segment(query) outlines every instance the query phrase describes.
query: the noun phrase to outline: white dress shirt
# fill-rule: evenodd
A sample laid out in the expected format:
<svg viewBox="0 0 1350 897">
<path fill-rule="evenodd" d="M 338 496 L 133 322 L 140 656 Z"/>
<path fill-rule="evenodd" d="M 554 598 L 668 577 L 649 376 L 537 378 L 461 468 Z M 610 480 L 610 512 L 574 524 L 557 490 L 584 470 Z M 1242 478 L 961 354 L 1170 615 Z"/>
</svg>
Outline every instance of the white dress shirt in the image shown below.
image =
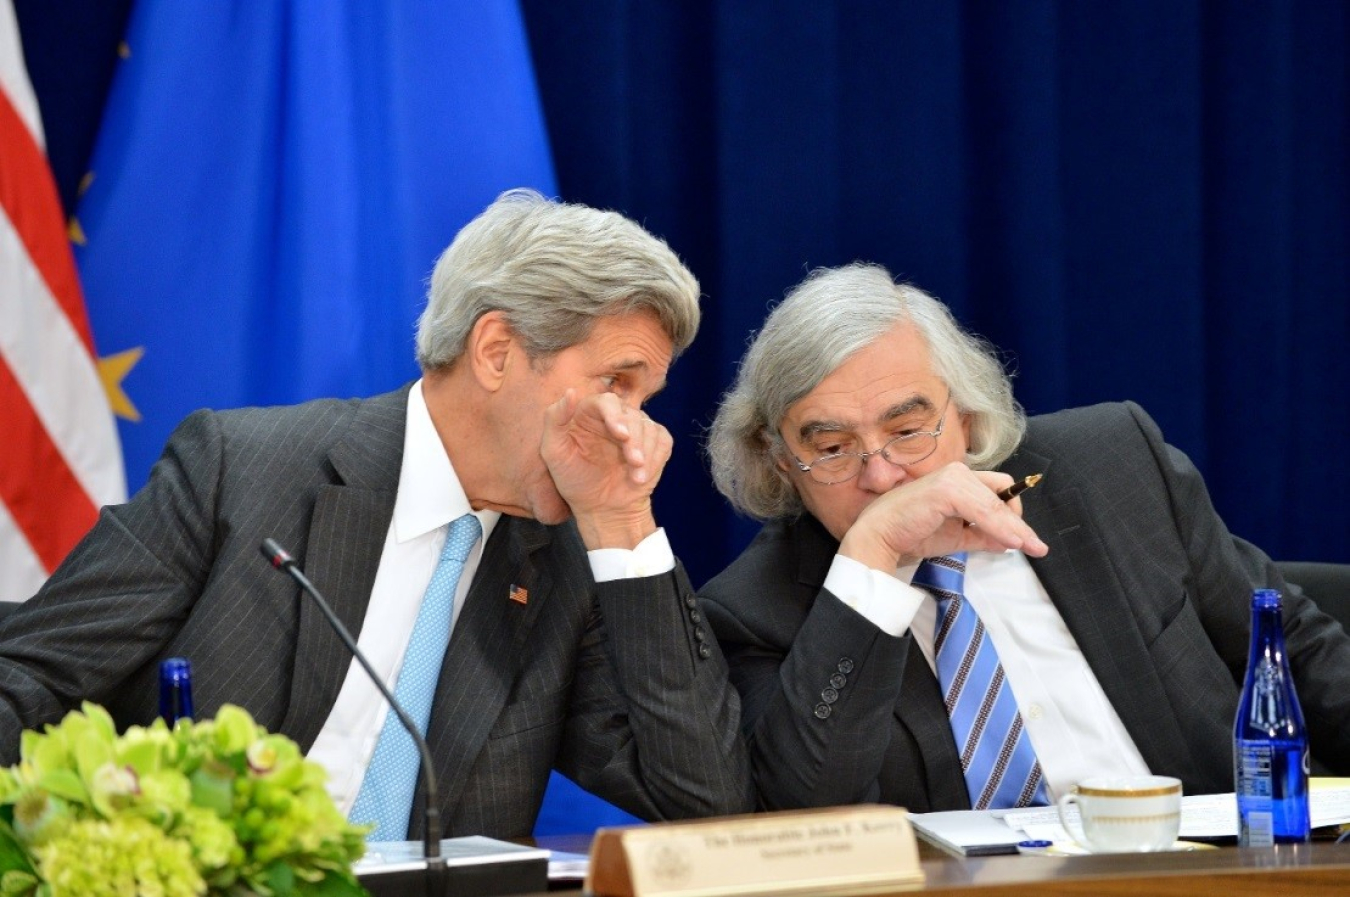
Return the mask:
<svg viewBox="0 0 1350 897">
<path fill-rule="evenodd" d="M 1022 552 L 1010 551 L 1001 553 L 975 552 L 968 554 L 964 586 L 965 597 L 982 621 L 997 651 L 1043 771 L 1052 801 L 1070 790 L 1082 779 L 1094 775 L 1148 774 L 1147 766 L 1048 594 Z M 824 584 L 831 592 L 889 634 L 900 637 L 908 628 L 931 668 L 936 671 L 933 644 L 938 605 L 930 593 L 909 584 L 918 564 L 903 566 L 892 577 L 844 556 L 836 556 Z"/>
<path fill-rule="evenodd" d="M 454 600 L 451 623 L 452 631 L 482 558 L 485 545 L 502 514 L 494 511 L 474 512 L 429 416 L 420 379 L 409 391 L 403 459 L 392 519 L 386 537 L 358 643 L 376 672 L 393 690 L 426 588 L 437 565 L 452 521 L 473 512 L 482 526 L 482 537 L 473 547 L 461 573 Z M 361 785 L 389 707 L 360 664 L 353 659 L 335 704 L 308 755 L 329 772 L 328 790 L 344 814 L 349 812 Z M 658 530 L 633 550 L 608 549 L 588 552 L 596 582 L 668 572 L 674 568 L 674 556 L 663 530 Z"/>
</svg>

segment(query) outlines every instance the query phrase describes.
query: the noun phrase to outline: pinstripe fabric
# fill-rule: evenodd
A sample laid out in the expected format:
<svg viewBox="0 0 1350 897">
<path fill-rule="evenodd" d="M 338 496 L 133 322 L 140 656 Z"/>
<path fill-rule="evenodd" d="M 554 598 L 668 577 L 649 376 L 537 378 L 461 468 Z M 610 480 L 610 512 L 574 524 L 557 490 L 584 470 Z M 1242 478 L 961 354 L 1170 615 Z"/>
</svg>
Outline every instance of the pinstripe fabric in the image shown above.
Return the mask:
<svg viewBox="0 0 1350 897">
<path fill-rule="evenodd" d="M 1254 586 L 1272 585 L 1294 595 L 1298 647 L 1288 649 L 1305 660 L 1299 699 L 1320 708 L 1320 730 L 1313 735 L 1314 753 L 1350 759 L 1350 647 L 1333 622 L 1287 585 L 1266 556 L 1228 532 L 1212 508 L 1198 472 L 1182 454 L 1166 445 L 1155 424 L 1137 404 L 1098 405 L 1030 419 L 1026 441 L 1002 469 L 1017 479 L 1041 471 L 1047 478 L 1023 504 L 1027 520 L 1050 546 L 1049 555 L 1031 563 L 1151 771 L 1179 776 L 1190 794 L 1231 790 L 1231 724 L 1247 649 L 1247 597 Z M 768 806 L 806 806 L 882 800 L 920 812 L 969 808 L 970 801 L 936 677 L 909 637 L 891 639 L 821 588 L 838 544 L 814 517 L 768 523 L 739 559 L 700 591 L 743 700 L 759 797 Z M 822 722 L 812 712 L 823 681 L 846 655 L 856 666 L 830 716 Z"/>
<path fill-rule="evenodd" d="M 193 660 L 198 711 L 210 715 L 225 701 L 243 705 L 267 728 L 287 734 L 308 750 L 332 706 L 352 660 L 314 606 L 258 556 L 260 540 L 270 536 L 291 550 L 349 628 L 359 632 L 390 519 L 401 460 L 406 389 L 364 401 L 322 401 L 289 408 L 194 413 L 176 430 L 147 487 L 126 505 L 104 511 L 100 522 L 38 597 L 0 624 L 0 763 L 14 761 L 20 729 L 55 720 L 82 697 L 105 703 L 122 726 L 155 717 L 155 661 L 181 654 Z M 751 807 L 748 761 L 735 727 L 740 707 L 719 652 L 703 661 L 684 601 L 693 594 L 682 572 L 596 589 L 576 528 L 505 517 L 495 528 L 446 653 L 427 731 L 442 783 L 441 808 L 447 834 L 529 835 L 552 766 L 647 819 L 744 811 Z M 641 683 L 655 652 L 666 656 L 662 664 L 687 675 L 664 680 L 683 685 L 665 693 Z M 528 606 L 508 600 L 513 583 L 529 589 Z M 420 793 L 414 803 L 410 838 L 420 834 Z"/>
</svg>

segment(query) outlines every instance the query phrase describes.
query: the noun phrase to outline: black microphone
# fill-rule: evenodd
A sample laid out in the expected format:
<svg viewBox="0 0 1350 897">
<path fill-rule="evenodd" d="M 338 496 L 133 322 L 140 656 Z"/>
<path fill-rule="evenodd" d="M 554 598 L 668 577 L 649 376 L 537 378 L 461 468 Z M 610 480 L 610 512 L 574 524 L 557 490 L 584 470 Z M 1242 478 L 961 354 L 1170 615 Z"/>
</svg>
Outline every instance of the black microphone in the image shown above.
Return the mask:
<svg viewBox="0 0 1350 897">
<path fill-rule="evenodd" d="M 441 825 L 437 784 L 429 747 L 417 726 L 373 668 L 353 637 L 314 585 L 308 580 L 295 561 L 275 540 L 268 538 L 262 542 L 260 549 L 264 557 L 276 568 L 290 575 L 315 602 L 330 624 L 382 694 L 416 745 L 421 756 L 421 775 L 426 797 L 424 816 L 424 857 L 428 863 L 428 872 L 441 882 L 446 863 L 441 855 Z"/>
</svg>

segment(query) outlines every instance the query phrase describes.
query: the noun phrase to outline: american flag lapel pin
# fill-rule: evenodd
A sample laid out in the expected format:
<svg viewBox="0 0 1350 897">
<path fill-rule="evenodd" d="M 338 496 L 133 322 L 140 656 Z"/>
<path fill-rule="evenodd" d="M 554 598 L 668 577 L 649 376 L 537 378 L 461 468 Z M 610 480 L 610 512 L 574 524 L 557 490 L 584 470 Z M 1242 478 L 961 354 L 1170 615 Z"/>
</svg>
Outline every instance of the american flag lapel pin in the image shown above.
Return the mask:
<svg viewBox="0 0 1350 897">
<path fill-rule="evenodd" d="M 527 605 L 528 601 L 528 590 L 521 586 L 512 584 L 508 596 L 510 600 L 522 605 Z"/>
</svg>

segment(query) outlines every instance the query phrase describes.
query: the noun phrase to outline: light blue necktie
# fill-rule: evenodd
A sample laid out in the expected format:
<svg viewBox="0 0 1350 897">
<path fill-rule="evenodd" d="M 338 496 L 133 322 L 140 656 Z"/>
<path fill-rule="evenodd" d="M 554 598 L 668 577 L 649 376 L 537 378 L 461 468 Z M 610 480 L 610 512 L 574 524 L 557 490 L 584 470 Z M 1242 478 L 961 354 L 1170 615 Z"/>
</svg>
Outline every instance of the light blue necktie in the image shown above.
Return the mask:
<svg viewBox="0 0 1350 897">
<path fill-rule="evenodd" d="M 424 734 L 428 725 L 434 693 L 449 639 L 456 588 L 467 558 L 481 531 L 478 519 L 469 513 L 452 522 L 441 556 L 425 592 L 394 690 L 395 697 Z M 420 752 L 392 709 L 387 712 L 381 733 L 349 818 L 355 823 L 378 823 L 366 838 L 371 841 L 405 840 L 420 763 Z"/>
<path fill-rule="evenodd" d="M 937 671 L 973 808 L 983 810 L 1048 804 L 1042 772 L 999 658 L 981 620 L 964 597 L 965 554 L 925 559 L 915 572 L 911 583 L 932 593 L 938 601 L 938 619 L 934 648 Z"/>
</svg>

